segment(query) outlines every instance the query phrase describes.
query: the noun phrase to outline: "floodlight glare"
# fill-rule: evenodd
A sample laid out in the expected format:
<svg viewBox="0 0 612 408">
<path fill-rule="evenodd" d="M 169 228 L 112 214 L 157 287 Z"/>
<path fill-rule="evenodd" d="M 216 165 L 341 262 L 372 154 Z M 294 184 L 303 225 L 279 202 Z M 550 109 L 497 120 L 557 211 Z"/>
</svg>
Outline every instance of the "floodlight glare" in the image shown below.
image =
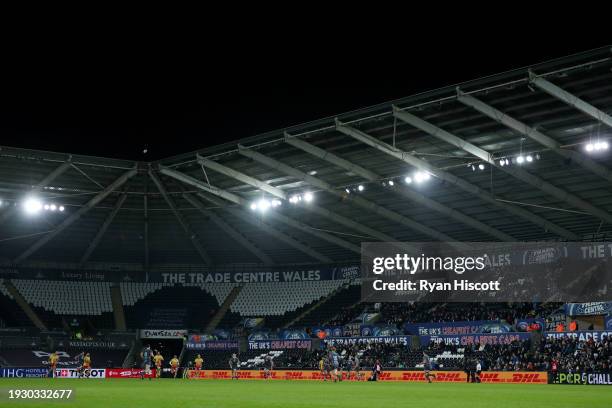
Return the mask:
<svg viewBox="0 0 612 408">
<path fill-rule="evenodd" d="M 430 177 L 429 173 L 425 172 L 417 172 L 414 176 L 415 181 L 418 183 L 420 183 L 430 179 Z"/>
<path fill-rule="evenodd" d="M 518 164 L 522 164 L 524 161 L 525 160 L 523 156 L 518 156 L 516 160 Z"/>
<path fill-rule="evenodd" d="M 251 211 L 252 210 L 256 210 L 257 209 L 257 205 L 256 203 L 252 203 L 250 206 Z"/>
<path fill-rule="evenodd" d="M 363 185 L 359 185 L 358 188 L 359 191 L 363 191 L 364 190 L 364 186 Z"/>
<path fill-rule="evenodd" d="M 389 186 L 394 186 L 394 181 L 393 180 L 389 180 L 388 182 Z"/>
<path fill-rule="evenodd" d="M 65 207 L 62 205 L 59 206 L 59 211 L 62 212 L 65 210 Z"/>
<path fill-rule="evenodd" d="M 43 206 L 40 200 L 31 197 L 26 199 L 23 204 L 24 211 L 29 215 L 33 215 L 38 213 L 42 210 Z"/>
<path fill-rule="evenodd" d="M 481 164 L 478 165 L 479 170 L 481 170 L 481 171 L 485 169 L 485 165 L 481 163 Z"/>
<path fill-rule="evenodd" d="M 51 204 L 49 207 L 49 208 L 51 211 L 55 211 L 57 210 L 57 206 L 55 204 Z"/>
<path fill-rule="evenodd" d="M 258 201 L 257 206 L 260 211 L 263 212 L 267 211 L 271 204 L 267 199 L 262 199 Z"/>
<path fill-rule="evenodd" d="M 533 157 L 531 155 L 527 155 L 529 156 L 526 156 L 526 160 L 527 162 L 531 162 L 533 161 Z"/>
<path fill-rule="evenodd" d="M 312 193 L 310 192 L 306 192 L 304 195 L 304 200 L 307 202 L 311 202 L 313 199 L 314 198 Z"/>
<path fill-rule="evenodd" d="M 405 183 L 407 184 L 411 184 L 412 182 L 412 178 L 408 176 L 406 176 L 404 180 Z"/>
</svg>

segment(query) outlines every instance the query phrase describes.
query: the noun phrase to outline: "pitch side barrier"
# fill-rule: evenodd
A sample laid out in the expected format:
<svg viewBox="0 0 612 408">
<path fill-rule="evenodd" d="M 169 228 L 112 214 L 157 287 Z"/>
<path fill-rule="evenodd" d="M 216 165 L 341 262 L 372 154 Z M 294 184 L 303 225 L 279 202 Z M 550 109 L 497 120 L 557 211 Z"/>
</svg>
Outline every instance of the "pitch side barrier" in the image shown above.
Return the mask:
<svg viewBox="0 0 612 408">
<path fill-rule="evenodd" d="M 481 383 L 548 384 L 548 377 L 546 372 L 512 372 L 490 371 L 481 373 Z M 312 370 L 272 370 L 271 375 L 271 380 L 323 380 L 323 375 L 320 371 Z M 423 371 L 386 370 L 378 376 L 378 381 L 409 382 L 426 382 Z M 230 370 L 187 370 L 186 379 L 231 379 L 232 375 Z M 435 382 L 444 382 L 467 383 L 467 374 L 462 371 L 432 371 L 436 376 Z M 259 370 L 238 370 L 238 378 L 242 380 L 265 380 L 264 372 Z M 367 381 L 371 376 L 371 371 L 361 371 L 362 375 L 360 381 Z M 354 375 L 349 379 L 346 371 L 343 375 L 343 380 L 355 380 Z"/>
<path fill-rule="evenodd" d="M 592 374 L 571 374 L 550 378 L 546 372 L 538 371 L 531 372 L 491 371 L 484 371 L 480 377 L 482 383 L 531 384 L 593 384 L 612 385 L 609 372 L 606 376 L 602 373 Z M 410 370 L 389 369 L 382 372 L 378 377 L 378 381 L 391 382 L 425 382 L 424 371 Z M 140 378 L 141 369 L 123 368 L 92 368 L 89 379 L 114 379 L 118 378 L 131 379 Z M 318 370 L 272 370 L 270 380 L 299 380 L 322 381 L 324 375 Z M 25 368 L 13 367 L 0 369 L 0 378 L 43 378 L 48 376 L 49 371 L 45 368 Z M 213 380 L 232 379 L 232 374 L 230 370 L 198 370 L 188 369 L 185 374 L 185 378 L 195 380 Z M 467 374 L 462 371 L 432 371 L 436 376 L 435 382 L 467 383 Z M 239 380 L 265 380 L 264 372 L 260 370 L 238 370 L 238 376 Z M 371 376 L 371 370 L 362 370 L 359 379 L 355 378 L 354 372 L 349 379 L 349 374 L 345 371 L 341 377 L 346 381 L 367 381 Z M 56 369 L 56 378 L 79 378 L 78 370 L 74 369 Z M 153 369 L 147 377 L 156 377 Z M 182 373 L 179 378 L 183 377 Z"/>
</svg>

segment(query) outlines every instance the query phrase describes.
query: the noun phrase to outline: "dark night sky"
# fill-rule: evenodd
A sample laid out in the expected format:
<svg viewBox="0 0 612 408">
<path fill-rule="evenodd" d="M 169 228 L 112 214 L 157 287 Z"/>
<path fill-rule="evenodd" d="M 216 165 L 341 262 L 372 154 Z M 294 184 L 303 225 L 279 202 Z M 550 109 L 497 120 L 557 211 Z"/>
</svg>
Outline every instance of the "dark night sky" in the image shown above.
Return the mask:
<svg viewBox="0 0 612 408">
<path fill-rule="evenodd" d="M 352 52 L 322 55 L 305 54 L 297 58 L 271 57 L 261 54 L 235 54 L 231 56 L 205 53 L 197 64 L 165 56 L 131 59 L 90 56 L 72 61 L 40 61 L 15 70 L 0 91 L 0 145 L 140 160 L 152 160 L 336 114 L 424 91 L 595 48 L 605 44 L 533 43 L 493 48 L 485 44 L 477 45 L 414 48 L 408 44 L 402 49 L 395 47 L 389 50 Z M 146 144 L 149 151 L 145 156 L 142 151 Z"/>
</svg>

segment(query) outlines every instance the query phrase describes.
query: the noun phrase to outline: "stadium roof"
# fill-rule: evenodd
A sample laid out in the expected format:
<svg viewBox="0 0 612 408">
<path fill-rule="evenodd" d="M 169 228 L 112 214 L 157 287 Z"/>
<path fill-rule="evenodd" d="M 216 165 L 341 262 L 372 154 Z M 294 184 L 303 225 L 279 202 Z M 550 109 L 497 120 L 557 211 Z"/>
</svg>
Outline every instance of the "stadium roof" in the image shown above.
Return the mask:
<svg viewBox="0 0 612 408">
<path fill-rule="evenodd" d="M 0 259 L 4 264 L 93 265 L 130 264 L 136 267 L 154 267 L 164 264 L 226 267 L 353 262 L 358 260 L 361 241 L 475 241 L 610 240 L 612 229 L 612 148 L 605 150 L 612 131 L 612 53 L 607 47 L 579 54 L 303 124 L 149 163 L 6 147 L 0 146 Z M 44 211 L 34 216 L 24 214 L 22 206 L 27 197 L 38 197 L 43 203 L 63 205 L 66 211 Z M 250 209 L 262 200 L 265 207 L 277 200 L 283 204 L 263 211 Z M 313 193 L 313 201 L 306 202 L 306 192 Z"/>
</svg>

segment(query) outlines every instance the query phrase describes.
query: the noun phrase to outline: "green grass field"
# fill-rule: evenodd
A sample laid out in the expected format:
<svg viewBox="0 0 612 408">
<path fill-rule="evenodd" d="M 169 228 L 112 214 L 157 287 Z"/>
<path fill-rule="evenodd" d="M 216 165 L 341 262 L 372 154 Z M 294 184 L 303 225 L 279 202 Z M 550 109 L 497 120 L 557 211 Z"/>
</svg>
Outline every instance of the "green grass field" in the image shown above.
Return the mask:
<svg viewBox="0 0 612 408">
<path fill-rule="evenodd" d="M 0 388 L 3 394 L 0 400 L 1 407 L 73 407 L 102 408 L 118 407 L 133 408 L 156 408 L 251 407 L 274 408 L 303 407 L 307 408 L 324 407 L 370 408 L 377 407 L 467 407 L 472 408 L 487 407 L 538 408 L 559 407 L 582 408 L 612 407 L 612 388 L 604 386 L 532 385 L 439 383 L 364 383 L 344 382 L 335 384 L 310 381 L 242 381 L 216 380 L 181 380 L 161 379 L 152 381 L 136 379 L 92 380 L 64 379 L 0 379 Z M 67 402 L 28 402 L 7 400 L 7 388 L 18 388 L 23 389 L 70 388 L 74 390 L 75 399 Z"/>
</svg>

